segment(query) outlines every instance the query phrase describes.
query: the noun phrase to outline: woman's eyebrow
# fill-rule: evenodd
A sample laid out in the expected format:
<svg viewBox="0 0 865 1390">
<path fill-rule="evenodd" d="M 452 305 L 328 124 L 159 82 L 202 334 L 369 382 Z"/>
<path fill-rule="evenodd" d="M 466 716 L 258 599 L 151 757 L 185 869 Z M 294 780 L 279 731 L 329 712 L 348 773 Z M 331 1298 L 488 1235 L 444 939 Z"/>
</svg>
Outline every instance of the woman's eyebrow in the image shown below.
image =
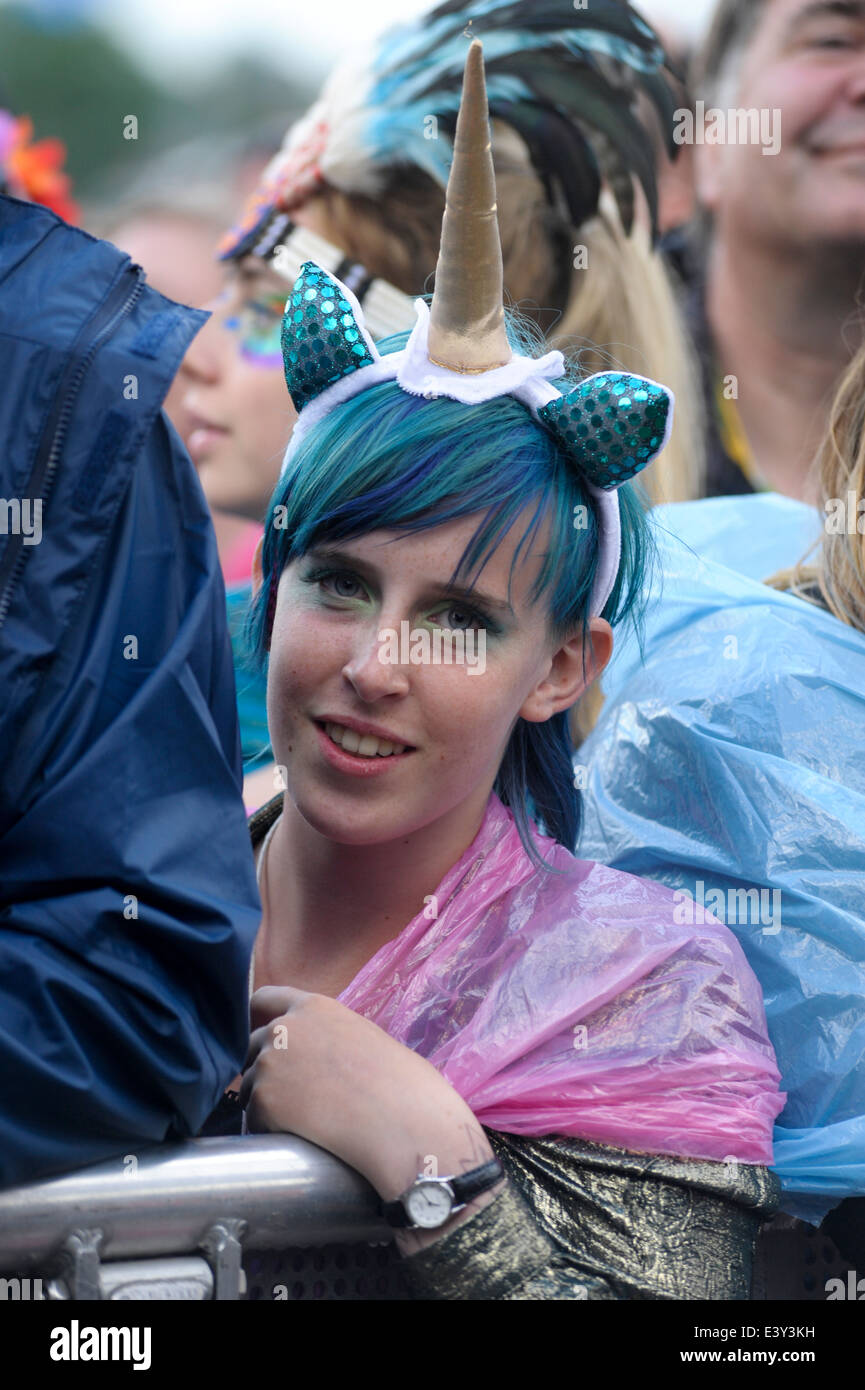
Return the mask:
<svg viewBox="0 0 865 1390">
<path fill-rule="evenodd" d="M 252 262 L 252 258 L 247 258 L 239 262 L 234 262 L 230 268 L 230 273 L 233 273 L 236 278 L 243 281 L 251 281 L 261 279 L 262 270 L 261 266 Z"/>
<path fill-rule="evenodd" d="M 428 586 L 431 593 L 444 597 L 455 598 L 470 604 L 482 604 L 504 615 L 516 616 L 511 604 L 496 598 L 480 590 L 458 585 L 432 583 Z M 346 565 L 355 569 L 366 577 L 378 580 L 381 574 L 375 566 L 339 548 L 314 546 L 306 554 L 321 562 Z"/>
<path fill-rule="evenodd" d="M 811 4 L 806 6 L 791 17 L 788 24 L 788 33 L 793 34 L 816 18 L 832 18 L 865 19 L 865 0 L 816 0 Z"/>
<path fill-rule="evenodd" d="M 269 292 L 272 288 L 274 293 L 291 293 L 283 290 L 283 282 L 272 274 L 264 263 L 252 256 L 248 256 L 240 261 L 233 262 L 229 269 L 229 274 L 233 274 L 237 279 L 246 284 L 259 284 L 265 287 Z"/>
</svg>

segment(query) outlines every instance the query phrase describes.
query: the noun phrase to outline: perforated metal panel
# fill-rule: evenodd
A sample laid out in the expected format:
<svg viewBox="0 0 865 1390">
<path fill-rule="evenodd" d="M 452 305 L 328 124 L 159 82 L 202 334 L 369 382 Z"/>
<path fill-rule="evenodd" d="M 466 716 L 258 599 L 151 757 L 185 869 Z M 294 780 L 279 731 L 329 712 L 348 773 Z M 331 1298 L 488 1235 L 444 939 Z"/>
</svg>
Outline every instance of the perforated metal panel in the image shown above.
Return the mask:
<svg viewBox="0 0 865 1390">
<path fill-rule="evenodd" d="M 373 1300 L 406 1300 L 412 1297 L 406 1282 L 401 1258 L 394 1243 L 383 1245 L 334 1245 L 269 1252 L 250 1252 L 242 1261 L 247 1277 L 247 1299 L 271 1301 L 330 1300 L 344 1301 Z"/>
<path fill-rule="evenodd" d="M 337 1245 L 248 1254 L 243 1260 L 248 1282 L 247 1298 L 253 1300 L 301 1301 L 314 1299 L 343 1301 L 406 1300 L 412 1297 L 405 1279 L 401 1258 L 394 1244 L 382 1246 L 358 1245 Z M 849 1266 L 828 1237 L 806 1223 L 781 1215 L 763 1228 L 756 1247 L 751 1299 L 787 1301 L 826 1301 L 826 1281 L 838 1277 L 846 1282 Z"/>
<path fill-rule="evenodd" d="M 813 1226 L 781 1214 L 763 1227 L 756 1246 L 752 1298 L 756 1300 L 801 1301 L 827 1301 L 826 1283 L 831 1279 L 839 1278 L 847 1282 L 847 1273 L 851 1267 L 839 1253 L 831 1239 Z"/>
</svg>

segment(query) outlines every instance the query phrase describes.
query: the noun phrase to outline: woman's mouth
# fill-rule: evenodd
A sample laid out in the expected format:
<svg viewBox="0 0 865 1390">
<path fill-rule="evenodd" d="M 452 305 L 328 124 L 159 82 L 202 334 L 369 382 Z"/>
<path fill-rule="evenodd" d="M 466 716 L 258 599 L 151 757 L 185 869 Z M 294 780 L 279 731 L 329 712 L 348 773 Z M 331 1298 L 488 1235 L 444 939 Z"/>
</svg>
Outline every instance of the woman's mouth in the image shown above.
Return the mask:
<svg viewBox="0 0 865 1390">
<path fill-rule="evenodd" d="M 416 750 L 411 746 L 398 744 L 366 734 L 362 734 L 330 721 L 313 720 L 323 751 L 331 764 L 343 770 L 368 775 L 378 774 L 391 765 L 402 762 Z"/>
<path fill-rule="evenodd" d="M 188 451 L 193 460 L 201 458 L 215 446 L 228 436 L 229 431 L 224 428 L 199 419 L 190 433 L 186 442 Z"/>
</svg>

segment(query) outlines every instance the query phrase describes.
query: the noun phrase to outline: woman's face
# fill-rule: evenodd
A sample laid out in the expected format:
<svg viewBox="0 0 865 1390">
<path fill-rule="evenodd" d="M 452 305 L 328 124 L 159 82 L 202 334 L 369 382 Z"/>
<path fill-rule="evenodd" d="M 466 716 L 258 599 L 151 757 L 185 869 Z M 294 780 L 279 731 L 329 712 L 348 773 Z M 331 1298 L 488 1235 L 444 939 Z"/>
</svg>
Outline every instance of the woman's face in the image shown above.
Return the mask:
<svg viewBox="0 0 865 1390">
<path fill-rule="evenodd" d="M 190 345 L 179 374 L 186 386 L 183 405 L 192 426 L 186 442 L 211 507 L 257 520 L 264 518 L 296 416 L 285 382 L 280 344 L 281 321 L 290 284 L 258 259 L 249 256 L 227 270 L 224 291 L 206 306 L 213 314 Z"/>
<path fill-rule="evenodd" d="M 283 310 L 293 283 L 257 257 L 248 256 L 228 267 L 223 292 L 204 306 L 212 316 L 189 346 L 177 379 L 184 383 L 183 410 L 192 428 L 185 440 L 211 508 L 260 521 L 264 518 L 297 415 L 286 387 L 280 341 Z M 292 221 L 333 242 L 334 233 L 319 197 L 292 211 Z"/>
<path fill-rule="evenodd" d="M 607 661 L 613 644 L 609 624 L 598 618 L 591 623 L 597 659 L 588 652 L 584 676 L 581 638 L 556 650 L 549 635 L 543 606 L 529 607 L 529 591 L 542 563 L 549 523 L 538 529 L 532 552 L 517 563 L 508 607 L 508 578 L 512 557 L 532 513 L 525 511 L 487 562 L 470 597 L 445 586 L 482 517 L 468 516 L 413 535 L 381 530 L 339 544 L 323 543 L 286 567 L 280 579 L 272 633 L 268 686 L 268 714 L 275 759 L 283 768 L 288 792 L 304 819 L 324 836 L 344 844 L 376 844 L 398 839 L 437 822 L 447 844 L 451 833 L 457 854 L 475 835 L 517 717 L 539 722 L 571 704 Z M 335 746 L 323 727 L 328 723 L 371 725 L 407 750 L 401 755 L 364 757 Z M 475 631 L 475 658 L 481 649 L 477 633 L 485 633 L 485 660 L 475 665 L 435 661 L 434 630 Z M 430 659 L 415 665 L 405 657 L 412 648 L 424 655 L 422 631 L 428 632 Z M 386 632 L 400 634 L 406 624 L 406 650 L 388 650 Z"/>
</svg>

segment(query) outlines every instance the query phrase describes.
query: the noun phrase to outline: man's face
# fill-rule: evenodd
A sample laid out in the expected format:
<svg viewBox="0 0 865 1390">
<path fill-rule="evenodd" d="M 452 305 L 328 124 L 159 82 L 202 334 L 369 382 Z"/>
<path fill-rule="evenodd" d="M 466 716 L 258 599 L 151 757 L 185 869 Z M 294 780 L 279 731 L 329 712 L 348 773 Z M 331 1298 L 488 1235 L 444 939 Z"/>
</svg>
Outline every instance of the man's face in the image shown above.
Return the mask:
<svg viewBox="0 0 865 1390">
<path fill-rule="evenodd" d="M 768 112 L 769 130 L 773 111 L 780 110 L 780 148 L 777 154 L 764 155 L 762 143 L 705 145 L 696 147 L 698 186 L 700 202 L 713 213 L 719 234 L 726 228 L 735 236 L 782 247 L 800 243 L 865 244 L 865 0 L 768 0 L 735 77 L 713 100 L 724 111 L 731 107 Z"/>
</svg>

